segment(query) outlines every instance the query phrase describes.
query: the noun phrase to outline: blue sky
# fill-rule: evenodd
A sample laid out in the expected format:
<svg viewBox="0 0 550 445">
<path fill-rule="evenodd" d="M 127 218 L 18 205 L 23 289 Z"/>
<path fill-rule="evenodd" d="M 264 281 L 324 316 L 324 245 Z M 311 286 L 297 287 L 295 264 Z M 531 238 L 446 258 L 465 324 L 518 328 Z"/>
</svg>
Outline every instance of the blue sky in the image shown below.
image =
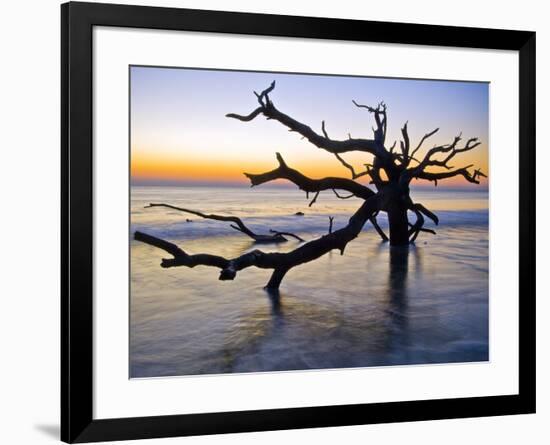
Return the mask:
<svg viewBox="0 0 550 445">
<path fill-rule="evenodd" d="M 258 106 L 252 90 L 262 91 L 275 79 L 277 86 L 270 96 L 279 109 L 320 132 L 321 121 L 325 120 L 330 138 L 345 139 L 350 132 L 353 137 L 372 137 L 373 118 L 369 113 L 353 106 L 352 99 L 372 106 L 383 100 L 388 106 L 388 145 L 400 137 L 400 128 L 406 120 L 413 145 L 427 132 L 439 126 L 440 132 L 429 141 L 433 144 L 449 142 L 462 130 L 464 138 L 478 136 L 483 144 L 457 161 L 458 166 L 474 163 L 487 171 L 488 155 L 488 103 L 489 85 L 485 83 L 334 76 L 149 67 L 131 67 L 131 142 L 133 169 L 133 179 L 194 181 L 203 176 L 206 181 L 241 181 L 243 171 L 269 169 L 275 166 L 274 152 L 281 152 L 289 164 L 313 176 L 347 173 L 332 155 L 316 148 L 278 123 L 260 117 L 251 122 L 245 123 L 226 118 L 225 114 L 232 112 L 247 114 Z M 351 154 L 347 159 L 359 165 L 370 160 L 363 155 Z"/>
</svg>

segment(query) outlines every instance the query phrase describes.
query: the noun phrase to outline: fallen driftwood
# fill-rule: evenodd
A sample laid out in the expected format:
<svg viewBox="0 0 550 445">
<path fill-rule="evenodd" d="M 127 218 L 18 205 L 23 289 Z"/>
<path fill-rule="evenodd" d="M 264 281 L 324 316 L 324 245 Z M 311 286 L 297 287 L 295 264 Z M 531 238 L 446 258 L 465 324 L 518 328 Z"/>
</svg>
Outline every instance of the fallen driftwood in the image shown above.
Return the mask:
<svg viewBox="0 0 550 445">
<path fill-rule="evenodd" d="M 161 203 L 151 203 L 145 208 L 156 207 L 163 207 L 192 214 L 202 218 L 228 222 L 234 223 L 229 226 L 234 229 L 243 233 L 251 238 L 257 243 L 279 243 L 288 241 L 286 237 L 292 237 L 303 243 L 305 241 L 297 235 L 290 232 L 284 232 L 273 230 L 269 230 L 270 234 L 257 234 L 247 227 L 240 218 L 233 216 L 225 216 L 213 214 L 207 214 L 194 210 L 174 206 L 169 204 Z M 190 222 L 188 218 L 186 222 Z"/>
</svg>

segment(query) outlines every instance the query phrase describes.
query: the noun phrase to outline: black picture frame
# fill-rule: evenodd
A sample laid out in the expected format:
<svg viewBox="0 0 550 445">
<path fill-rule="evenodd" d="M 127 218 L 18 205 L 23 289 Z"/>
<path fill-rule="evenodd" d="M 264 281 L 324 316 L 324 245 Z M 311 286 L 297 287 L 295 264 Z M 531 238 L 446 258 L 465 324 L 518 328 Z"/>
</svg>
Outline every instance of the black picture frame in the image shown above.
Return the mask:
<svg viewBox="0 0 550 445">
<path fill-rule="evenodd" d="M 61 274 L 61 440 L 71 443 L 302 428 L 534 413 L 535 407 L 535 32 L 334 19 L 90 3 L 70 2 L 61 6 Z M 105 26 L 194 31 L 305 38 L 511 50 L 519 53 L 519 211 L 522 216 L 519 223 L 519 394 L 513 395 L 314 407 L 130 418 L 93 419 L 93 287 L 92 80 L 92 31 L 94 26 Z"/>
</svg>

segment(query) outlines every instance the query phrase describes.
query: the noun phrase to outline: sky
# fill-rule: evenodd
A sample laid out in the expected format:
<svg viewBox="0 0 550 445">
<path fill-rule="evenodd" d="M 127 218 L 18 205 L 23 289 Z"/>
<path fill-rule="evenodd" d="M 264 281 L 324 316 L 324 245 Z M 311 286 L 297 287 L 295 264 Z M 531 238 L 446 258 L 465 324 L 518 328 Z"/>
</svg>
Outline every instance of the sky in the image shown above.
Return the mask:
<svg viewBox="0 0 550 445">
<path fill-rule="evenodd" d="M 468 82 L 275 73 L 131 66 L 130 71 L 130 118 L 131 172 L 132 184 L 248 184 L 243 172 L 260 173 L 277 167 L 275 153 L 280 151 L 288 165 L 311 177 L 338 176 L 348 177 L 349 173 L 332 154 L 314 146 L 279 123 L 260 116 L 248 123 L 224 117 L 228 113 L 248 114 L 259 105 L 253 91 L 262 91 L 275 79 L 277 88 L 269 95 L 278 109 L 310 127 L 321 134 L 321 121 L 325 121 L 327 132 L 332 139 L 347 139 L 349 134 L 356 138 L 372 138 L 373 115 L 353 105 L 352 100 L 374 106 L 383 100 L 387 105 L 388 123 L 387 147 L 401 138 L 401 128 L 407 120 L 411 146 L 415 147 L 422 136 L 438 127 L 439 131 L 423 145 L 421 153 L 437 144 L 450 143 L 461 131 L 464 141 L 471 137 L 478 137 L 482 143 L 472 151 L 455 156 L 452 165 L 457 168 L 471 164 L 488 174 L 488 106 L 489 83 Z M 364 164 L 372 161 L 372 155 L 364 153 L 346 153 L 341 156 L 359 171 Z M 440 186 L 459 187 L 471 185 L 462 176 L 439 182 Z"/>
</svg>

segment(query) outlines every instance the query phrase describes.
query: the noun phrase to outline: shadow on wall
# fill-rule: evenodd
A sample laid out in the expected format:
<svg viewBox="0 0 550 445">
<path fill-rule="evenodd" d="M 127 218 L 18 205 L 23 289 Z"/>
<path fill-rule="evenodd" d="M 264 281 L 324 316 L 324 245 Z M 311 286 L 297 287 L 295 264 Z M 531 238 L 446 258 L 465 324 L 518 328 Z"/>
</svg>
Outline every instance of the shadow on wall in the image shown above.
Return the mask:
<svg viewBox="0 0 550 445">
<path fill-rule="evenodd" d="M 59 425 L 55 424 L 46 424 L 44 425 L 35 425 L 35 429 L 40 432 L 44 434 L 44 435 L 57 440 L 60 440 L 60 429 Z"/>
</svg>

